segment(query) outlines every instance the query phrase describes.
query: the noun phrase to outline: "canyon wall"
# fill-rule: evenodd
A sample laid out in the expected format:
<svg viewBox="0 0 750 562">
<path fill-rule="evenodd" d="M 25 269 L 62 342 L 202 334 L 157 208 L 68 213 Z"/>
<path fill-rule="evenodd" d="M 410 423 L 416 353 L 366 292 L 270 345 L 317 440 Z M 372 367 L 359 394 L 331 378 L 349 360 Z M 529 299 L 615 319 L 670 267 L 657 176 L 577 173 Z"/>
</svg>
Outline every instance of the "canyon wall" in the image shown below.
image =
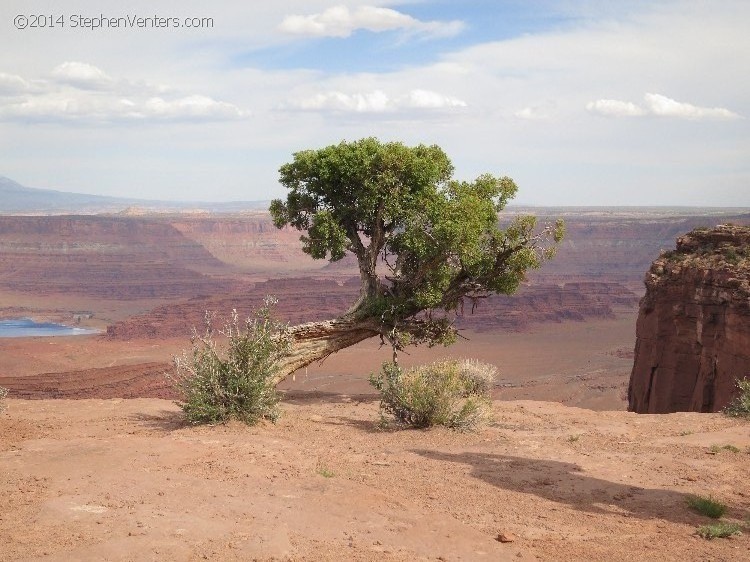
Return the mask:
<svg viewBox="0 0 750 562">
<path fill-rule="evenodd" d="M 107 331 L 110 338 L 121 340 L 152 338 L 188 337 L 192 328 L 202 329 L 206 311 L 216 314 L 217 325 L 222 325 L 234 308 L 242 318 L 252 314 L 266 295 L 272 295 L 279 300 L 274 313 L 281 319 L 293 325 L 305 322 L 332 319 L 344 313 L 356 298 L 359 290 L 359 278 L 353 277 L 343 280 L 304 278 L 276 279 L 256 284 L 253 288 L 226 295 L 204 296 L 157 307 L 144 314 L 134 316 L 109 326 Z M 469 303 L 456 320 L 458 328 L 483 332 L 499 330 L 510 331 L 522 331 L 534 324 L 569 320 L 580 321 L 614 317 L 614 308 L 626 307 L 633 310 L 639 299 L 633 292 L 616 283 L 591 283 L 569 283 L 562 286 L 552 285 L 526 285 L 515 295 L 495 295 L 481 300 L 473 312 Z"/>
<path fill-rule="evenodd" d="M 629 410 L 640 413 L 665 413 L 679 411 L 713 412 L 722 409 L 730 402 L 735 390 L 735 379 L 750 376 L 750 227 L 722 225 L 713 229 L 697 229 L 678 239 L 676 250 L 665 253 L 653 263 L 645 279 L 646 293 L 641 302 L 636 331 L 635 360 L 629 387 Z"/>
<path fill-rule="evenodd" d="M 217 215 L 186 217 L 180 217 L 170 220 L 170 225 L 188 238 L 199 244 L 219 260 L 232 267 L 254 272 L 316 271 L 322 268 L 326 263 L 314 260 L 302 251 L 300 240 L 300 232 L 290 227 L 279 229 L 274 226 L 268 212 L 256 212 L 238 216 L 223 216 Z"/>
<path fill-rule="evenodd" d="M 214 295 L 231 293 L 251 283 L 281 276 L 309 276 L 342 279 L 358 274 L 356 260 L 349 256 L 333 264 L 311 258 L 302 252 L 298 232 L 292 228 L 276 229 L 267 211 L 240 215 L 52 216 L 0 216 L 0 290 L 37 295 L 69 294 L 107 299 L 190 298 L 199 295 Z M 586 282 L 616 282 L 641 295 L 641 276 L 662 248 L 671 247 L 676 236 L 696 226 L 715 224 L 715 217 L 649 217 L 634 212 L 631 216 L 582 216 L 565 214 L 567 233 L 556 257 L 530 276 L 531 284 L 561 286 L 577 282 L 581 291 L 587 290 Z M 746 215 L 724 219 L 740 223 L 750 221 Z"/>
<path fill-rule="evenodd" d="M 72 294 L 111 299 L 182 297 L 219 290 L 230 291 L 236 284 L 208 276 L 203 272 L 225 270 L 226 266 L 202 246 L 165 221 L 157 219 L 103 216 L 0 216 L 0 289 L 39 295 Z"/>
<path fill-rule="evenodd" d="M 661 251 L 673 248 L 676 237 L 697 227 L 713 226 L 721 222 L 732 222 L 736 224 L 750 224 L 750 215 L 740 215 L 719 217 L 707 215 L 703 216 L 650 216 L 646 213 L 640 214 L 635 209 L 630 216 L 590 216 L 562 215 L 566 223 L 566 234 L 554 259 L 544 265 L 542 269 L 531 274 L 532 281 L 560 284 L 573 281 L 613 281 L 623 284 L 642 295 L 642 284 L 643 274 Z M 555 216 L 540 217 L 540 221 L 551 221 Z"/>
</svg>

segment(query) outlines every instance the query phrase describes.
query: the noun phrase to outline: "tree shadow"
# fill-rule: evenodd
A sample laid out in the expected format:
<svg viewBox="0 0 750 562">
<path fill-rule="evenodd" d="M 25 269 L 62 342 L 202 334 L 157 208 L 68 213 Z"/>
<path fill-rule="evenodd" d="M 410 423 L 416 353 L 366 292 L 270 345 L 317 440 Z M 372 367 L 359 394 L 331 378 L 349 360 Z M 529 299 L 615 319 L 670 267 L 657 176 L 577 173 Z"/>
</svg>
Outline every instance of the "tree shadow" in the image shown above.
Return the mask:
<svg viewBox="0 0 750 562">
<path fill-rule="evenodd" d="M 363 393 L 351 394 L 330 392 L 315 390 L 282 390 L 280 393 L 282 397 L 282 402 L 298 405 L 307 405 L 313 403 L 329 403 L 333 404 L 344 403 L 369 403 L 378 401 L 380 397 L 376 394 L 365 394 Z"/>
<path fill-rule="evenodd" d="M 368 434 L 383 434 L 395 432 L 397 430 L 390 428 L 384 428 L 380 426 L 378 419 L 359 419 L 346 416 L 333 416 L 325 422 L 333 425 L 353 427 Z"/>
<path fill-rule="evenodd" d="M 576 464 L 558 461 L 533 459 L 507 455 L 472 452 L 454 454 L 428 450 L 412 450 L 417 454 L 432 460 L 465 464 L 472 468 L 472 476 L 499 488 L 526 494 L 532 494 L 549 501 L 566 504 L 579 511 L 600 515 L 618 513 L 642 519 L 662 519 L 674 522 L 695 525 L 704 520 L 687 508 L 688 494 L 662 489 L 652 489 L 612 482 L 586 475 L 584 469 Z"/>
<path fill-rule="evenodd" d="M 166 433 L 191 426 L 184 413 L 180 411 L 167 410 L 163 410 L 156 414 L 152 414 L 138 413 L 133 415 L 131 419 L 147 429 L 156 430 Z"/>
</svg>

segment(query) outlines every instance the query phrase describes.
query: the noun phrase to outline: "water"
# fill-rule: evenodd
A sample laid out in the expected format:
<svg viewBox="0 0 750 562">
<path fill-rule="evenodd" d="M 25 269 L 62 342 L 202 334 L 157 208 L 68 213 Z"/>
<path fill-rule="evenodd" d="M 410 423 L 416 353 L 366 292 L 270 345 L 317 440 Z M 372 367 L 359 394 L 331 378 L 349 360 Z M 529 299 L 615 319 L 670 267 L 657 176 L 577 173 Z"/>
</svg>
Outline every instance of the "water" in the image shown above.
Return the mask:
<svg viewBox="0 0 750 562">
<path fill-rule="evenodd" d="M 26 337 L 39 336 L 60 336 L 83 335 L 97 333 L 97 330 L 88 329 L 68 326 L 47 322 L 38 323 L 31 319 L 27 318 L 20 319 L 0 320 L 0 338 Z"/>
</svg>

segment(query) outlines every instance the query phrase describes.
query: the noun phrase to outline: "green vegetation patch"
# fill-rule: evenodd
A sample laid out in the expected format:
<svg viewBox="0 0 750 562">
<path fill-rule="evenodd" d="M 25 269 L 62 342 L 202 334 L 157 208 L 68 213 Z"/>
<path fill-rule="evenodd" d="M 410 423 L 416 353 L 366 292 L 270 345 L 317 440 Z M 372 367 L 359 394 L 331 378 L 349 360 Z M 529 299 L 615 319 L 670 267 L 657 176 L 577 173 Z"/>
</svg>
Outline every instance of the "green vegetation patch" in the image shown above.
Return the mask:
<svg viewBox="0 0 750 562">
<path fill-rule="evenodd" d="M 739 524 L 721 521 L 702 526 L 697 529 L 696 534 L 705 539 L 710 540 L 717 538 L 727 538 L 734 535 L 741 535 L 741 527 Z"/>
<path fill-rule="evenodd" d="M 694 495 L 688 497 L 687 502 L 689 507 L 696 512 L 702 515 L 715 519 L 721 518 L 725 513 L 727 509 L 726 505 L 712 498 L 708 498 Z"/>
<path fill-rule="evenodd" d="M 739 392 L 737 396 L 732 401 L 723 411 L 727 415 L 731 417 L 737 417 L 750 418 L 750 379 L 746 378 L 736 380 L 736 386 Z"/>
<path fill-rule="evenodd" d="M 319 466 L 316 472 L 320 475 L 326 478 L 331 478 L 335 476 L 334 472 L 328 468 L 324 466 Z"/>
<path fill-rule="evenodd" d="M 278 406 L 280 398 L 275 388 L 274 377 L 278 360 L 288 352 L 291 343 L 285 334 L 286 326 L 278 323 L 271 316 L 271 309 L 277 302 L 268 296 L 254 317 L 240 324 L 237 313 L 233 311 L 231 320 L 218 333 L 226 338 L 226 346 L 217 344 L 208 313 L 206 320 L 206 330 L 203 336 L 194 333 L 191 350 L 174 359 L 177 374 L 174 382 L 183 399 L 177 402 L 191 424 L 220 423 L 235 419 L 251 425 L 265 419 L 276 422 L 280 413 Z"/>
<path fill-rule="evenodd" d="M 401 427 L 425 428 L 439 425 L 463 431 L 477 428 L 488 420 L 491 409 L 489 393 L 494 381 L 496 370 L 494 366 L 470 360 L 459 361 L 447 360 L 404 370 L 394 363 L 385 363 L 380 373 L 370 375 L 370 382 L 381 394 L 380 408 L 382 425 L 386 426 L 392 423 Z"/>
</svg>

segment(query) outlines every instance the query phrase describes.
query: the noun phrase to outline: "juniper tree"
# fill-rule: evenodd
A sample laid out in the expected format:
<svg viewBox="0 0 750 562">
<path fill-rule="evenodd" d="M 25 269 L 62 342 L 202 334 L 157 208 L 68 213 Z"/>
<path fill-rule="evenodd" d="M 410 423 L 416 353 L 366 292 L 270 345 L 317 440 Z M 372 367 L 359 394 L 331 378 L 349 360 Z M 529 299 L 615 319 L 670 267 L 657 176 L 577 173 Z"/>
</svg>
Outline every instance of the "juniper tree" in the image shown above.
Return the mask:
<svg viewBox="0 0 750 562">
<path fill-rule="evenodd" d="M 289 191 L 285 200 L 275 199 L 269 208 L 275 225 L 280 228 L 289 225 L 301 231 L 302 249 L 313 258 L 336 262 L 350 253 L 356 257 L 360 274 L 359 296 L 347 311 L 334 320 L 299 325 L 289 329 L 292 343 L 291 352 L 280 362 L 277 381 L 302 366 L 376 335 L 393 346 L 394 354 L 408 344 L 448 344 L 455 340 L 454 313 L 492 294 L 513 294 L 530 271 L 552 257 L 563 235 L 563 222 L 540 227 L 534 216 L 517 216 L 504 227 L 499 227 L 498 214 L 518 192 L 512 179 L 485 174 L 470 182 L 453 179 L 454 166 L 441 147 L 421 145 L 410 147 L 398 142 L 383 143 L 373 137 L 295 153 L 292 161 L 280 167 L 280 183 Z"/>
</svg>

